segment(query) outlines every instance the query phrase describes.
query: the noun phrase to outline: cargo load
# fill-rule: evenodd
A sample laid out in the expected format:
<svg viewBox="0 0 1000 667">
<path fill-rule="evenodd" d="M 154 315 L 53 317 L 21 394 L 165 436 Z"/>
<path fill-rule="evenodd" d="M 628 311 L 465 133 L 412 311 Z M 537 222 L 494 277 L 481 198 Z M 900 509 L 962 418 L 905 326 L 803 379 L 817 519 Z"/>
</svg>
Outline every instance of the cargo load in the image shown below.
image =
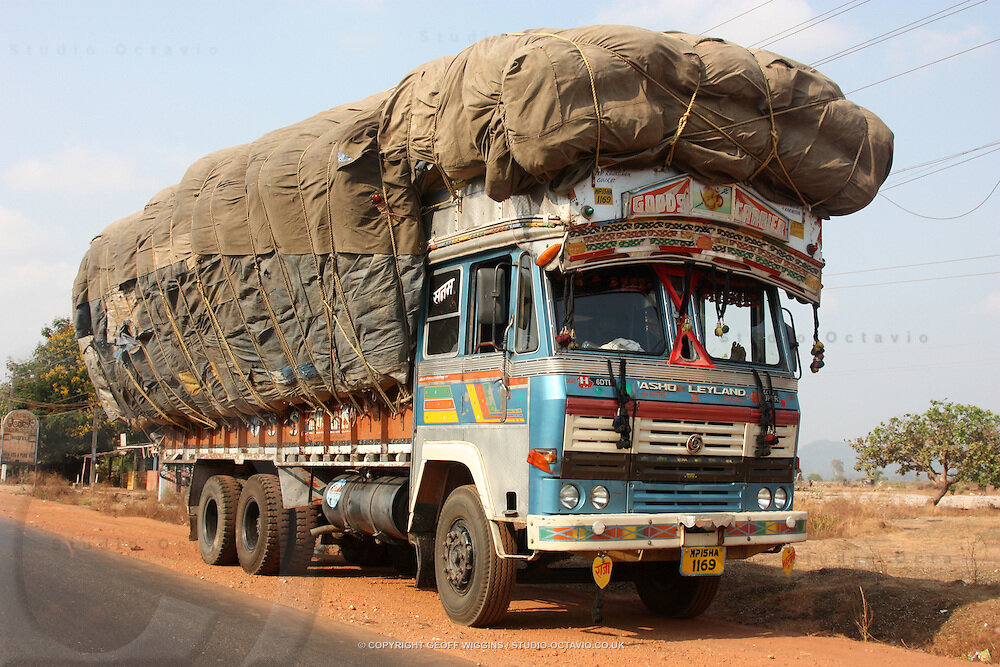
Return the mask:
<svg viewBox="0 0 1000 667">
<path fill-rule="evenodd" d="M 395 88 L 354 103 L 336 107 L 249 143 L 210 154 L 191 166 L 178 184 L 155 194 L 144 210 L 116 222 L 93 239 L 73 289 L 76 334 L 103 406 L 111 417 L 173 425 L 183 429 L 282 413 L 292 405 L 320 409 L 334 404 L 395 411 L 410 400 L 413 347 L 424 282 L 426 243 L 421 204 L 430 193 L 453 192 L 456 181 L 483 178 L 487 194 L 497 202 L 543 187 L 562 194 L 594 171 L 662 166 L 692 174 L 703 184 L 744 183 L 774 202 L 801 207 L 820 217 L 856 212 L 872 200 L 891 167 L 892 133 L 874 114 L 846 100 L 838 86 L 812 68 L 767 51 L 748 50 L 720 39 L 618 26 L 597 26 L 568 30 L 537 30 L 482 39 L 454 57 L 440 58 L 410 72 Z"/>
</svg>

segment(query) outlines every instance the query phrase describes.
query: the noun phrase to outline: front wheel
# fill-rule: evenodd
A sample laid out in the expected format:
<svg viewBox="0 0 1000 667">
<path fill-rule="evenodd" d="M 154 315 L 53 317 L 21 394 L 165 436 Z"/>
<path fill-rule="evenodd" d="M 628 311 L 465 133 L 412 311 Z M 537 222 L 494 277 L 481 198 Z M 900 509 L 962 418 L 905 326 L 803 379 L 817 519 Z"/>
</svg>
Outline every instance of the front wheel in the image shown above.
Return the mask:
<svg viewBox="0 0 1000 667">
<path fill-rule="evenodd" d="M 658 615 L 675 618 L 694 618 L 706 610 L 714 599 L 719 587 L 721 576 L 704 576 L 686 577 L 680 574 L 678 562 L 653 562 L 638 565 L 635 573 L 634 582 L 639 597 L 649 610 Z"/>
<path fill-rule="evenodd" d="M 437 587 L 442 604 L 449 618 L 457 624 L 476 627 L 486 627 L 497 623 L 504 615 L 509 605 L 515 581 L 515 564 L 513 560 L 499 557 L 488 520 L 484 513 L 474 484 L 456 488 L 444 503 L 437 527 L 435 542 L 435 572 Z M 506 531 L 500 531 L 506 551 L 511 552 L 514 547 L 513 540 Z"/>
</svg>

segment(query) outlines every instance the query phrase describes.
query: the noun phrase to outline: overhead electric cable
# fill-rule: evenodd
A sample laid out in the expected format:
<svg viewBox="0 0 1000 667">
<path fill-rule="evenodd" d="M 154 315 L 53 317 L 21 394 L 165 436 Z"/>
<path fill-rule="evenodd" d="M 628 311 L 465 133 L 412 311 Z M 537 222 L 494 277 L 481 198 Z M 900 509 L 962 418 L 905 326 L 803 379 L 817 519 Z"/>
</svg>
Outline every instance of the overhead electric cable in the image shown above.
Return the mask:
<svg viewBox="0 0 1000 667">
<path fill-rule="evenodd" d="M 716 29 L 748 14 L 756 10 L 773 2 L 775 0 L 765 0 L 765 1 L 743 12 L 709 28 L 704 29 L 700 34 L 705 34 L 712 30 Z"/>
<path fill-rule="evenodd" d="M 975 2 L 971 0 L 964 0 L 960 2 L 891 30 L 827 56 L 810 64 L 813 67 L 817 67 L 876 45 L 948 17 L 984 3 L 989 0 L 979 0 Z M 954 10 L 947 14 L 939 15 L 950 10 Z"/>
<path fill-rule="evenodd" d="M 853 0 L 850 2 L 846 2 L 818 15 L 788 28 L 756 42 L 748 46 L 748 48 L 762 48 L 769 46 L 833 18 L 863 5 L 871 0 Z M 826 15 L 848 5 L 854 5 L 829 16 Z"/>
<path fill-rule="evenodd" d="M 889 176 L 891 178 L 899 174 L 916 169 L 937 164 L 994 146 L 1000 145 L 1000 140 L 998 140 L 950 155 L 938 158 L 914 165 L 901 168 L 893 168 Z"/>
<path fill-rule="evenodd" d="M 881 193 L 879 196 L 903 211 L 918 217 L 931 220 L 952 220 L 964 217 L 974 212 L 983 206 L 992 196 L 1000 185 L 1000 180 L 998 180 L 989 193 L 978 205 L 966 212 L 958 215 L 941 217 L 935 216 L 930 216 L 913 211 L 904 207 Z"/>
<path fill-rule="evenodd" d="M 883 286 L 910 283 L 966 278 L 1000 274 L 1000 271 L 956 275 L 904 280 L 875 283 L 851 285 L 827 287 L 823 287 L 824 290 L 829 290 L 846 289 L 868 287 Z"/>
<path fill-rule="evenodd" d="M 911 268 L 933 265 L 970 261 L 1000 257 L 1000 253 L 981 256 L 960 258 L 916 263 L 912 264 L 873 268 L 824 274 L 825 277 L 829 277 L 853 274 L 892 270 Z"/>
<path fill-rule="evenodd" d="M 890 185 L 882 188 L 883 191 L 893 189 L 912 182 L 926 177 L 952 168 L 995 152 L 1000 151 L 1000 146 L 993 149 L 951 164 L 924 173 Z"/>
<path fill-rule="evenodd" d="M 855 93 L 905 75 L 925 68 L 978 49 L 992 44 L 1000 40 L 1000 37 L 984 43 L 925 64 L 911 69 L 847 92 L 845 95 L 850 95 Z"/>
</svg>

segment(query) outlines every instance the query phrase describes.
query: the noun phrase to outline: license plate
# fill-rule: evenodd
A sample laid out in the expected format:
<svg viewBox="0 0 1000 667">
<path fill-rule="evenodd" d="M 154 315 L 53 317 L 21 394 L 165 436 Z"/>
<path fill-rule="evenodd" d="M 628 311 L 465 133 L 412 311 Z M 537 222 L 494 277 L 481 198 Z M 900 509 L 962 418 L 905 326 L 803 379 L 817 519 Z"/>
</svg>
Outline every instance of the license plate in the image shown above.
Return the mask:
<svg viewBox="0 0 1000 667">
<path fill-rule="evenodd" d="M 680 568 L 680 573 L 685 576 L 709 576 L 722 574 L 724 568 L 726 553 L 725 547 L 717 546 L 707 546 L 703 547 L 686 547 L 682 549 Z"/>
</svg>

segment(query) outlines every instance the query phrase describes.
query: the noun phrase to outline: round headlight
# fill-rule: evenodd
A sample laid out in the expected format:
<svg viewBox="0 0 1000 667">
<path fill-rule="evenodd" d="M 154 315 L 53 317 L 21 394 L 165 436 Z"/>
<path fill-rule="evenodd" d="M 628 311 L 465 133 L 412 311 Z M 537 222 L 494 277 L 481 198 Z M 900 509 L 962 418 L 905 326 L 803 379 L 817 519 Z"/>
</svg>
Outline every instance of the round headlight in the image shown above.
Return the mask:
<svg viewBox="0 0 1000 667">
<path fill-rule="evenodd" d="M 580 491 L 574 484 L 565 484 L 560 488 L 559 495 L 559 500 L 561 505 L 567 509 L 572 509 L 576 508 L 580 500 Z"/>
<path fill-rule="evenodd" d="M 610 496 L 608 489 L 602 485 L 598 485 L 593 487 L 590 493 L 590 502 L 594 508 L 600 510 L 604 508 L 609 504 Z"/>
<path fill-rule="evenodd" d="M 771 505 L 772 495 L 770 490 L 766 487 L 762 487 L 758 492 L 757 497 L 758 506 L 762 509 L 767 509 Z"/>
<path fill-rule="evenodd" d="M 774 495 L 774 504 L 777 509 L 784 509 L 788 501 L 788 496 L 787 491 L 782 487 L 780 487 L 775 490 Z"/>
</svg>

